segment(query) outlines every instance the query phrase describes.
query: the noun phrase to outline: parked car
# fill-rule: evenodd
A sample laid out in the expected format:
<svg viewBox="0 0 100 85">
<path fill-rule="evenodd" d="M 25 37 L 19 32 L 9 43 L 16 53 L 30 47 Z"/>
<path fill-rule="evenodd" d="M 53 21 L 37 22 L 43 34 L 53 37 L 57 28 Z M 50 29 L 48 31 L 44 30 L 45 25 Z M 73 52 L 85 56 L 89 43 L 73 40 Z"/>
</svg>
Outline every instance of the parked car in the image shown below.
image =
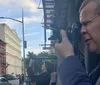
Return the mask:
<svg viewBox="0 0 100 85">
<path fill-rule="evenodd" d="M 8 80 L 15 80 L 16 78 L 14 76 L 10 75 L 3 75 L 3 77 L 4 77 Z"/>
<path fill-rule="evenodd" d="M 6 78 L 2 76 L 0 76 L 0 85 L 13 85 L 11 84 L 10 84 Z"/>
</svg>

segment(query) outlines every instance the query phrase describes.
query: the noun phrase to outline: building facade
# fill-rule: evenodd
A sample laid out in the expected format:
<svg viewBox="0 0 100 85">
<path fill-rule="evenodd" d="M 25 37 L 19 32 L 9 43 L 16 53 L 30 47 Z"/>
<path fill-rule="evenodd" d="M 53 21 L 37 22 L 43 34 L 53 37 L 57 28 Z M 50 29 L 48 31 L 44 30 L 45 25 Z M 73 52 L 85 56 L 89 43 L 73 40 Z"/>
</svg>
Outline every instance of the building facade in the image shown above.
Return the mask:
<svg viewBox="0 0 100 85">
<path fill-rule="evenodd" d="M 6 73 L 9 74 L 13 73 L 16 74 L 21 74 L 22 67 L 21 62 L 22 58 L 21 57 L 21 41 L 18 36 L 15 30 L 11 29 L 5 24 L 0 24 L 0 39 L 2 39 L 5 43 L 6 41 L 6 62 L 8 65 L 8 67 L 6 69 Z"/>
<path fill-rule="evenodd" d="M 0 75 L 2 75 L 6 74 L 6 66 L 7 68 L 6 59 L 6 50 L 5 46 L 6 48 L 6 43 L 4 42 L 0 39 Z"/>
</svg>

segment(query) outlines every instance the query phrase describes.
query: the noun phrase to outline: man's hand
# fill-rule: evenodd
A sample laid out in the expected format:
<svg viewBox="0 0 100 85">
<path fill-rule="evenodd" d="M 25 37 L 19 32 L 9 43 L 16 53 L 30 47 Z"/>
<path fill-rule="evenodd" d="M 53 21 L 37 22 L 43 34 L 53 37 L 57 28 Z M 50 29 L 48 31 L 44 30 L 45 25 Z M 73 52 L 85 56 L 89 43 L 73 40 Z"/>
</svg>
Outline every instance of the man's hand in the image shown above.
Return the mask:
<svg viewBox="0 0 100 85">
<path fill-rule="evenodd" d="M 33 67 L 34 63 L 34 62 L 31 58 L 29 62 L 29 67 Z"/>
<path fill-rule="evenodd" d="M 52 72 L 51 75 L 51 83 L 58 81 L 57 80 L 57 73 L 56 72 Z"/>
<path fill-rule="evenodd" d="M 72 46 L 72 45 L 68 39 L 68 38 L 65 31 L 63 30 L 61 30 L 61 32 L 62 42 L 60 43 L 56 43 L 55 46 L 56 49 L 60 57 L 61 55 L 64 59 L 65 58 L 69 56 L 74 55 L 74 50 Z"/>
</svg>

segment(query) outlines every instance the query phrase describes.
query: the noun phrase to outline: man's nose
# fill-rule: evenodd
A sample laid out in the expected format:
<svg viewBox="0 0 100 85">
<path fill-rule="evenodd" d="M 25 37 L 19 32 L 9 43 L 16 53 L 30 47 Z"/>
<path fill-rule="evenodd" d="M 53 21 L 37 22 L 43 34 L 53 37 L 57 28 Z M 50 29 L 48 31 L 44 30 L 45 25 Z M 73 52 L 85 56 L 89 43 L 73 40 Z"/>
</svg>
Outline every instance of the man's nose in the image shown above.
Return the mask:
<svg viewBox="0 0 100 85">
<path fill-rule="evenodd" d="M 82 26 L 81 28 L 81 32 L 80 30 L 81 34 L 86 34 L 87 32 L 87 30 L 85 26 Z"/>
</svg>

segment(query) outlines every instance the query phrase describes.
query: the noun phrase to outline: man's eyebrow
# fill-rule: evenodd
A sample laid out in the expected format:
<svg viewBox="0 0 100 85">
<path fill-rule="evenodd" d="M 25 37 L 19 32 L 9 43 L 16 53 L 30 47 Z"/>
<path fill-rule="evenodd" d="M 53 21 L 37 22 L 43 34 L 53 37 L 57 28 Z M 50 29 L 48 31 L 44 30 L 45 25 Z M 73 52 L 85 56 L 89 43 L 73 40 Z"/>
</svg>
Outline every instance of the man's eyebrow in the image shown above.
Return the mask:
<svg viewBox="0 0 100 85">
<path fill-rule="evenodd" d="M 90 19 L 88 19 L 92 17 L 89 17 L 89 18 L 82 20 L 81 23 L 82 24 L 89 22 L 90 22 Z"/>
</svg>

